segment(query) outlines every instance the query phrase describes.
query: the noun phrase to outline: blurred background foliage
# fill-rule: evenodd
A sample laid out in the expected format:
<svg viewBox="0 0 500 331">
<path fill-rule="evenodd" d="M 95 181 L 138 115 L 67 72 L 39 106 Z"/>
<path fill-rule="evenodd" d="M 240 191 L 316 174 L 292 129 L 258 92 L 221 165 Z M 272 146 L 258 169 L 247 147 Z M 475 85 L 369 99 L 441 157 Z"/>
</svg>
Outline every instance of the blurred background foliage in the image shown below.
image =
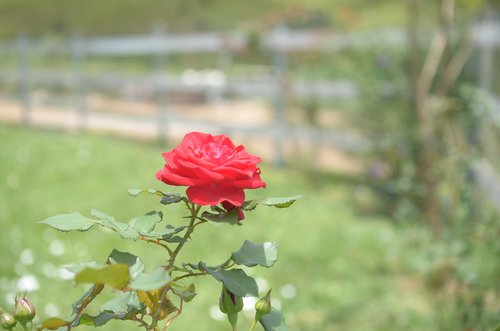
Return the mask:
<svg viewBox="0 0 500 331">
<path fill-rule="evenodd" d="M 242 0 L 227 1 L 223 0 L 204 0 L 172 1 L 150 0 L 146 3 L 139 0 L 104 0 L 100 1 L 54 0 L 39 1 L 33 0 L 18 1 L 14 0 L 1 0 L 0 5 L 0 18 L 2 22 L 0 38 L 11 38 L 22 32 L 35 36 L 44 36 L 48 34 L 63 35 L 79 34 L 88 35 L 97 35 L 141 33 L 155 21 L 165 22 L 169 30 L 178 32 L 212 30 L 223 31 L 252 28 L 267 29 L 283 22 L 292 27 L 311 28 L 331 28 L 345 30 L 359 30 L 385 27 L 406 26 L 406 11 L 404 2 L 389 0 L 368 1 L 364 0 L 299 0 L 291 2 L 284 0 L 257 0 L 250 2 Z M 465 20 L 472 18 L 470 14 L 476 12 L 484 6 L 484 0 L 457 0 L 458 19 Z M 435 0 L 422 0 L 423 13 L 422 20 L 427 23 L 434 23 L 432 16 L 438 11 L 439 5 Z M 496 1 L 490 1 L 490 7 L 500 7 Z"/>
<path fill-rule="evenodd" d="M 264 165 L 263 173 L 269 187 L 266 192 L 252 192 L 255 196 L 302 194 L 307 197 L 286 211 L 260 210 L 248 216 L 244 228 L 210 228 L 193 241 L 186 259 L 205 251 L 207 261 L 216 263 L 245 239 L 278 241 L 281 245 L 280 261 L 274 270 L 258 270 L 256 275 L 275 289 L 291 330 L 493 330 L 500 322 L 500 226 L 497 203 L 476 186 L 476 164 L 486 158 L 496 169 L 500 169 L 498 154 L 499 128 L 491 116 L 494 105 L 488 93 L 479 87 L 478 74 L 482 56 L 477 49 L 471 50 L 458 77 L 444 94 L 438 91 L 448 65 L 467 43 L 466 32 L 473 23 L 498 14 L 498 1 L 456 0 L 453 26 L 460 38 L 449 38 L 425 96 L 430 115 L 422 119 L 417 112 L 417 79 L 429 53 L 430 38 L 419 38 L 416 45 L 349 47 L 333 52 L 312 51 L 288 55 L 288 76 L 310 81 L 344 79 L 355 82 L 362 93 L 355 100 L 289 99 L 288 121 L 315 128 L 335 130 L 323 122 L 324 114 L 337 114 L 341 128 L 358 131 L 371 142 L 371 148 L 354 156 L 363 169 L 354 175 L 321 170 L 314 164 L 320 153 L 313 148 L 288 158 L 286 170 Z M 152 201 L 129 199 L 125 190 L 130 187 L 159 187 L 152 176 L 162 163 L 160 155 L 167 147 L 92 134 L 68 134 L 4 125 L 0 127 L 0 174 L 6 182 L 0 189 L 1 250 L 5 252 L 0 268 L 0 306 L 6 307 L 26 275 L 34 276 L 40 287 L 31 294 L 41 316 L 70 313 L 70 302 L 82 292 L 82 287 L 73 287 L 58 267 L 78 260 L 103 260 L 116 244 L 111 233 L 93 231 L 91 246 L 85 235 L 60 234 L 34 223 L 48 216 L 78 210 L 83 213 L 95 207 L 125 219 L 159 207 Z M 49 40 L 76 36 L 99 36 L 149 33 L 155 24 L 163 24 L 169 33 L 214 31 L 247 33 L 251 47 L 236 56 L 228 72 L 246 70 L 242 64 L 270 64 L 272 56 L 261 47 L 262 34 L 282 24 L 291 29 L 321 29 L 339 32 L 375 31 L 391 27 L 411 31 L 411 14 L 417 18 L 417 32 L 432 32 L 442 26 L 440 1 L 297 0 L 242 1 L 206 0 L 176 1 L 103 0 L 99 1 L 29 0 L 0 0 L 0 39 L 12 40 L 21 34 Z M 213 312 L 218 290 L 201 280 L 199 294 L 174 329 L 211 330 L 223 328 Z M 88 72 L 113 71 L 139 73 L 151 71 L 151 59 L 143 57 L 90 59 L 86 64 Z M 213 55 L 170 56 L 164 72 L 179 73 L 188 68 L 208 68 L 218 63 Z M 31 58 L 33 68 L 67 68 L 67 57 Z M 499 59 L 496 55 L 491 93 L 500 94 Z M 3 56 L 1 67 L 16 65 L 16 57 Z M 422 141 L 421 126 L 430 124 L 430 134 Z M 146 263 L 154 263 L 162 258 L 148 253 Z M 147 252 L 143 247 L 116 247 L 137 252 Z M 15 91 L 14 84 L 5 83 L 2 91 Z M 418 1 L 419 11 L 412 13 L 410 5 Z M 176 220 L 181 215 L 174 211 L 167 219 Z M 117 323 L 107 329 L 120 328 Z"/>
</svg>

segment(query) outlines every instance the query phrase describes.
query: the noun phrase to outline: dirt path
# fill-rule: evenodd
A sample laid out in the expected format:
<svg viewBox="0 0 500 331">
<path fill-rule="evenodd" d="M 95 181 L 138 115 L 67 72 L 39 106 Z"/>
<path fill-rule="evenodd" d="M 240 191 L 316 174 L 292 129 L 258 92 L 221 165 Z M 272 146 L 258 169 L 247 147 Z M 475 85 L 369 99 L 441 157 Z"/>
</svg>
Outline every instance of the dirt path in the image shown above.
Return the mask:
<svg viewBox="0 0 500 331">
<path fill-rule="evenodd" d="M 222 102 L 199 105 L 178 105 L 166 110 L 162 125 L 158 120 L 158 108 L 151 104 L 136 104 L 120 100 L 105 100 L 94 96 L 87 99 L 87 107 L 100 111 L 91 111 L 83 115 L 68 107 L 48 106 L 41 102 L 33 102 L 29 117 L 29 124 L 35 127 L 54 128 L 69 132 L 76 132 L 82 128 L 91 132 L 105 133 L 135 139 L 149 141 L 157 140 L 161 131 L 168 141 L 176 142 L 188 131 L 200 131 L 231 134 L 233 139 L 246 145 L 253 153 L 261 155 L 268 162 L 273 162 L 277 145 L 282 144 L 288 162 L 299 166 L 330 170 L 357 175 L 362 170 L 361 163 L 339 149 L 324 145 L 313 146 L 307 142 L 297 143 L 285 137 L 283 142 L 274 140 L 271 126 L 273 113 L 263 102 L 254 101 Z M 22 123 L 23 111 L 21 104 L 12 101 L 0 100 L 0 121 L 10 123 Z M 259 132 L 255 132 L 256 127 L 260 127 Z M 102 109 L 113 109 L 107 111 Z"/>
</svg>

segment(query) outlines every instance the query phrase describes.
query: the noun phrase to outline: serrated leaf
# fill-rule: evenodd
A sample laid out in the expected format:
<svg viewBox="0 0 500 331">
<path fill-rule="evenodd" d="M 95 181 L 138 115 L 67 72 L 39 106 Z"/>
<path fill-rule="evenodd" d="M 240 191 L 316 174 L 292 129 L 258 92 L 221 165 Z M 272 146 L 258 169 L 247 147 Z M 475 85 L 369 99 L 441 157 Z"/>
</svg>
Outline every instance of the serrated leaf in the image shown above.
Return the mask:
<svg viewBox="0 0 500 331">
<path fill-rule="evenodd" d="M 127 286 L 127 285 L 130 280 L 129 267 L 127 264 L 119 263 L 118 264 L 108 265 L 102 268 L 94 268 L 86 267 L 81 271 L 76 274 L 74 279 L 78 283 L 88 283 L 108 285 L 114 288 L 118 289 L 122 289 Z"/>
<path fill-rule="evenodd" d="M 272 197 L 260 199 L 250 200 L 244 202 L 241 208 L 244 210 L 249 211 L 254 210 L 259 204 L 268 206 L 272 206 L 278 208 L 285 208 L 290 206 L 297 200 L 302 198 L 302 196 L 298 195 L 297 196 L 287 197 L 282 198 L 278 197 Z"/>
<path fill-rule="evenodd" d="M 227 211 L 223 208 L 217 205 L 213 206 L 210 206 L 210 209 L 215 212 L 220 213 L 226 212 Z"/>
<path fill-rule="evenodd" d="M 86 313 L 83 313 L 73 324 L 72 326 L 75 327 L 80 325 L 95 326 L 94 321 L 94 317 Z"/>
<path fill-rule="evenodd" d="M 143 273 L 139 275 L 131 282 L 129 288 L 137 290 L 148 291 L 157 289 L 167 284 L 171 279 L 169 275 L 162 267 L 158 267 L 150 273 Z"/>
<path fill-rule="evenodd" d="M 233 293 L 242 297 L 249 296 L 258 296 L 258 288 L 256 282 L 253 278 L 248 276 L 243 270 L 239 269 L 233 269 L 229 270 L 223 270 L 219 272 L 222 273 L 224 286 L 229 289 Z"/>
<path fill-rule="evenodd" d="M 154 230 L 156 225 L 162 221 L 163 214 L 161 212 L 157 211 L 152 211 L 136 219 L 133 225 L 133 228 L 139 232 L 141 234 L 147 234 Z"/>
<path fill-rule="evenodd" d="M 258 288 L 256 283 L 253 278 L 248 276 L 244 271 L 240 269 L 222 270 L 220 271 L 214 270 L 208 267 L 203 263 L 200 262 L 200 267 L 212 276 L 217 280 L 223 283 L 226 288 L 233 293 L 239 296 L 244 297 L 249 296 L 258 297 Z"/>
<path fill-rule="evenodd" d="M 165 239 L 169 238 L 178 233 L 182 231 L 188 227 L 186 226 L 181 226 L 176 228 L 170 225 L 167 225 L 164 229 L 162 234 L 162 238 Z"/>
<path fill-rule="evenodd" d="M 272 308 L 270 313 L 268 314 L 263 316 L 259 321 L 260 323 L 263 327 L 265 331 L 286 331 L 288 330 L 283 316 L 282 315 L 279 311 L 273 308 Z"/>
<path fill-rule="evenodd" d="M 93 316 L 86 313 L 82 314 L 73 326 L 77 326 L 82 324 L 97 327 L 101 326 L 113 319 L 128 320 L 133 319 L 138 313 L 143 313 L 144 307 L 139 300 L 135 292 L 120 292 L 111 300 L 105 303 L 100 309 L 100 314 Z"/>
<path fill-rule="evenodd" d="M 156 229 L 156 228 L 152 231 L 146 234 L 142 234 L 143 237 L 147 238 L 156 239 L 160 239 L 164 240 L 169 238 L 186 228 L 186 226 L 182 226 L 176 228 L 170 225 L 166 225 L 164 228 Z"/>
<path fill-rule="evenodd" d="M 55 330 L 59 328 L 64 326 L 68 326 L 69 322 L 66 321 L 60 318 L 54 317 L 50 317 L 52 318 L 49 318 L 44 321 L 43 322 L 41 326 L 44 329 Z"/>
<path fill-rule="evenodd" d="M 60 214 L 46 219 L 40 222 L 41 223 L 46 224 L 60 231 L 66 232 L 73 231 L 86 231 L 90 229 L 96 222 L 84 216 L 77 212 L 66 214 Z"/>
<path fill-rule="evenodd" d="M 103 312 L 109 311 L 119 316 L 124 317 L 132 312 L 141 310 L 144 308 L 139 299 L 136 293 L 132 291 L 133 292 L 119 292 L 114 299 L 107 302 L 100 307 L 100 311 Z"/>
<path fill-rule="evenodd" d="M 113 319 L 118 318 L 120 319 L 120 317 L 114 313 L 107 311 L 103 312 L 102 312 L 93 318 L 94 326 L 97 327 L 101 326 Z"/>
<path fill-rule="evenodd" d="M 274 242 L 257 243 L 253 243 L 247 240 L 246 239 L 241 248 L 236 252 L 232 252 L 232 259 L 238 264 L 247 266 L 252 267 L 256 265 L 260 265 L 268 268 L 274 265 L 278 258 L 278 250 L 279 244 Z"/>
<path fill-rule="evenodd" d="M 128 194 L 132 196 L 132 197 L 136 197 L 137 196 L 143 192 L 143 189 L 128 189 Z"/>
<path fill-rule="evenodd" d="M 204 219 L 208 220 L 209 222 L 220 223 L 228 223 L 232 225 L 241 225 L 241 224 L 238 220 L 238 210 L 235 208 L 231 210 L 226 212 L 216 213 L 211 213 L 206 211 L 202 213 L 201 217 Z"/>
<path fill-rule="evenodd" d="M 78 320 L 78 324 L 77 324 L 73 326 L 81 325 L 85 325 L 95 327 L 99 327 L 114 319 L 123 319 L 120 316 L 110 311 L 104 311 L 106 312 L 102 312 L 97 315 L 93 316 L 87 313 L 82 314 Z"/>
<path fill-rule="evenodd" d="M 138 232 L 127 224 L 122 222 L 116 221 L 114 217 L 110 216 L 99 210 L 93 209 L 91 211 L 91 215 L 101 220 L 102 221 L 101 225 L 110 229 L 114 231 L 124 239 L 137 240 L 140 236 Z"/>
<path fill-rule="evenodd" d="M 160 289 L 155 289 L 157 290 L 144 291 L 140 290 L 136 290 L 137 295 L 140 302 L 150 309 L 150 311 L 155 311 L 156 307 L 160 304 L 160 298 L 162 290 Z"/>
<path fill-rule="evenodd" d="M 173 237 L 164 238 L 163 240 L 170 243 L 182 243 L 188 241 L 184 238 L 179 236 L 171 236 Z"/>
<path fill-rule="evenodd" d="M 177 203 L 185 199 L 184 198 L 184 197 L 174 194 L 166 194 L 161 198 L 160 203 L 166 205 L 174 203 Z"/>
<path fill-rule="evenodd" d="M 128 224 L 112 220 L 102 225 L 104 225 L 114 231 L 121 237 L 124 239 L 131 240 L 137 240 L 140 236 L 138 232 L 134 229 L 129 226 Z"/>
<path fill-rule="evenodd" d="M 190 302 L 196 295 L 195 287 L 194 283 L 191 283 L 190 285 L 185 288 L 179 289 L 173 288 L 174 293 L 175 293 L 181 297 L 186 302 Z"/>
<path fill-rule="evenodd" d="M 141 303 L 147 306 L 151 312 L 159 313 L 159 320 L 165 319 L 169 314 L 177 310 L 175 306 L 167 296 L 162 301 L 161 298 L 162 289 L 158 289 L 150 291 L 145 291 L 137 290 L 136 292 Z"/>
<path fill-rule="evenodd" d="M 122 252 L 114 249 L 108 258 L 110 262 L 114 264 L 119 263 L 128 264 L 129 268 L 130 275 L 132 279 L 136 277 L 144 272 L 144 265 L 140 259 L 140 258 L 134 255 L 127 252 Z"/>
<path fill-rule="evenodd" d="M 92 209 L 90 212 L 90 215 L 97 218 L 101 220 L 114 220 L 114 217 L 111 216 L 101 211 L 96 209 Z"/>
</svg>

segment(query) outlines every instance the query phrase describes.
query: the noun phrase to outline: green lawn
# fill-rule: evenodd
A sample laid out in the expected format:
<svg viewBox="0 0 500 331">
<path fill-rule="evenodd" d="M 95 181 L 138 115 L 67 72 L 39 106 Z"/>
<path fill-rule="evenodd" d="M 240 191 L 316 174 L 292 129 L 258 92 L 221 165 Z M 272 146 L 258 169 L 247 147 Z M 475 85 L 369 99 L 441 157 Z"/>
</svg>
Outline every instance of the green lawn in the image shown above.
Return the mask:
<svg viewBox="0 0 500 331">
<path fill-rule="evenodd" d="M 396 227 L 389 220 L 360 217 L 352 209 L 351 187 L 335 176 L 321 176 L 321 185 L 314 184 L 303 173 L 292 170 L 276 170 L 264 164 L 262 172 L 268 188 L 247 193 L 249 197 L 304 195 L 303 199 L 290 208 L 281 210 L 262 207 L 248 214 L 242 227 L 205 225 L 196 231 L 191 242 L 186 244 L 183 260 L 196 262 L 200 259 L 210 264 L 221 262 L 246 239 L 254 241 L 276 241 L 280 243 L 280 259 L 272 269 L 254 268 L 250 272 L 253 276 L 269 282 L 275 298 L 279 299 L 290 330 L 444 330 L 433 322 L 436 315 L 422 276 L 429 267 L 429 238 L 422 229 Z M 59 266 L 79 261 L 103 261 L 113 248 L 134 253 L 142 257 L 147 267 L 166 258 L 156 246 L 121 241 L 115 234 L 94 229 L 87 233 L 60 233 L 36 222 L 50 216 L 65 212 L 79 211 L 86 215 L 93 208 L 101 209 L 122 221 L 155 209 L 162 210 L 171 224 L 180 225 L 183 211 L 181 206 L 160 206 L 154 197 L 129 198 L 126 188 L 153 188 L 176 191 L 155 180 L 154 173 L 164 165 L 161 154 L 166 148 L 103 136 L 31 130 L 0 125 L 0 249 L 2 256 L 0 267 L 0 307 L 7 308 L 16 291 L 16 283 L 21 276 L 32 275 L 38 279 L 41 288 L 28 294 L 38 309 L 38 318 L 44 318 L 58 310 L 62 316 L 70 314 L 71 304 L 86 288 L 81 285 L 75 286 L 71 280 L 60 280 Z M 185 307 L 185 313 L 172 325 L 172 330 L 229 330 L 227 322 L 213 320 L 209 310 L 218 304 L 219 285 L 211 279 L 200 279 L 195 282 L 199 295 Z M 136 330 L 135 323 L 111 323 L 100 330 Z M 241 320 L 251 322 L 250 317 Z"/>
</svg>

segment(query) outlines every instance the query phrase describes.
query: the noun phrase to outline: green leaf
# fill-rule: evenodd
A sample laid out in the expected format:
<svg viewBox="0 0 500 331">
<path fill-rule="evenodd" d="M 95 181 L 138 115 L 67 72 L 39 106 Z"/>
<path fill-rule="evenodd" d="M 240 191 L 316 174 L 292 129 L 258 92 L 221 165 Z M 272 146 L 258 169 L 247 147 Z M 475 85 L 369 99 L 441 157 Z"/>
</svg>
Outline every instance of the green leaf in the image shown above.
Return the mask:
<svg viewBox="0 0 500 331">
<path fill-rule="evenodd" d="M 91 318 L 92 322 L 93 322 L 93 326 L 97 327 L 101 326 L 105 324 L 111 320 L 115 318 L 119 318 L 119 316 L 111 312 L 107 311 L 103 312 L 102 312 L 95 316 L 93 316 L 87 315 L 87 318 Z"/>
<path fill-rule="evenodd" d="M 181 201 L 186 200 L 186 198 L 177 194 L 167 192 L 163 192 L 158 190 L 152 189 L 128 189 L 128 193 L 133 197 L 136 197 L 144 193 L 148 193 L 149 194 L 161 197 L 160 203 L 167 205 L 169 204 L 176 203 Z"/>
<path fill-rule="evenodd" d="M 259 204 L 268 206 L 272 206 L 278 208 L 285 208 L 290 206 L 297 200 L 302 198 L 301 194 L 296 196 L 281 198 L 272 197 L 260 199 L 245 201 L 241 207 L 243 210 L 250 211 L 255 209 Z"/>
<path fill-rule="evenodd" d="M 116 221 L 115 222 L 114 220 L 107 223 L 103 224 L 103 226 L 107 227 L 115 232 L 119 235 L 124 239 L 130 240 L 134 240 L 134 241 L 138 239 L 140 235 L 135 229 L 131 228 L 128 224 Z"/>
<path fill-rule="evenodd" d="M 245 241 L 241 248 L 236 252 L 232 252 L 232 258 L 237 264 L 252 267 L 256 265 L 260 265 L 268 268 L 274 265 L 278 258 L 278 250 L 279 244 L 274 242 L 255 243 L 245 240 Z"/>
<path fill-rule="evenodd" d="M 99 295 L 102 291 L 104 287 L 105 286 L 101 284 L 99 285 L 94 285 L 77 301 L 72 305 L 73 311 L 73 315 L 76 315 L 78 311 L 82 310 Z"/>
<path fill-rule="evenodd" d="M 86 313 L 84 313 L 74 322 L 73 327 L 79 326 L 80 325 L 95 326 L 94 319 L 95 318 Z"/>
<path fill-rule="evenodd" d="M 158 267 L 150 273 L 143 273 L 137 276 L 130 284 L 130 288 L 137 290 L 141 290 L 146 291 L 157 289 L 162 287 L 168 283 L 171 279 L 169 275 L 162 267 Z"/>
<path fill-rule="evenodd" d="M 144 191 L 143 189 L 129 189 L 127 190 L 130 196 L 135 197 L 136 197 Z"/>
<path fill-rule="evenodd" d="M 262 325 L 265 331 L 286 331 L 288 330 L 283 316 L 282 315 L 279 311 L 273 308 L 272 308 L 270 313 L 262 317 L 259 321 L 261 325 Z"/>
<path fill-rule="evenodd" d="M 97 315 L 93 316 L 86 313 L 82 314 L 73 326 L 84 325 L 98 327 L 103 325 L 113 319 L 128 320 L 133 319 L 138 313 L 143 313 L 145 306 L 141 304 L 135 292 L 120 292 L 115 298 L 107 302 L 100 308 L 101 312 Z"/>
<path fill-rule="evenodd" d="M 62 214 L 50 217 L 40 222 L 40 223 L 47 224 L 52 227 L 60 231 L 66 232 L 73 231 L 86 231 L 90 229 L 96 222 L 84 216 L 77 212 L 67 214 Z"/>
<path fill-rule="evenodd" d="M 212 269 L 206 266 L 204 263 L 200 262 L 199 266 L 217 280 L 223 283 L 226 288 L 233 293 L 241 297 L 251 296 L 256 297 L 258 296 L 258 288 L 256 283 L 254 279 L 246 274 L 243 270 L 239 269 L 224 270 L 218 271 Z"/>
<path fill-rule="evenodd" d="M 241 225 L 241 224 L 238 220 L 238 212 L 236 208 L 226 212 L 216 213 L 211 213 L 206 211 L 202 213 L 201 217 L 211 222 L 218 223 L 228 223 L 232 225 Z"/>
<path fill-rule="evenodd" d="M 165 241 L 171 243 L 180 243 L 188 241 L 184 238 L 179 236 L 174 236 L 172 237 L 164 238 Z"/>
<path fill-rule="evenodd" d="M 66 321 L 60 318 L 54 317 L 50 317 L 52 318 L 49 318 L 44 321 L 43 322 L 41 326 L 43 330 L 44 329 L 55 330 L 61 327 L 68 326 L 69 322 Z"/>
<path fill-rule="evenodd" d="M 136 219 L 134 223 L 133 228 L 139 232 L 141 234 L 147 234 L 154 230 L 156 225 L 162 221 L 163 214 L 161 212 L 157 211 L 152 211 Z"/>
<path fill-rule="evenodd" d="M 123 289 L 128 283 L 130 279 L 129 267 L 127 264 L 120 263 L 116 264 L 109 265 L 99 269 L 87 267 L 75 275 L 75 281 L 78 283 L 85 283 L 102 284 L 111 286 L 117 289 Z"/>
<path fill-rule="evenodd" d="M 195 287 L 194 283 L 191 283 L 190 285 L 185 288 L 179 289 L 173 288 L 174 293 L 175 293 L 181 297 L 186 302 L 190 302 L 196 295 Z"/>
<path fill-rule="evenodd" d="M 98 210 L 95 209 L 91 210 L 91 215 L 103 221 L 101 225 L 110 229 L 114 231 L 120 235 L 123 239 L 127 239 L 136 240 L 139 238 L 139 233 L 135 229 L 131 228 L 128 224 L 116 221 L 114 217 L 108 215 Z"/>
<path fill-rule="evenodd" d="M 170 225 L 167 225 L 163 230 L 162 234 L 162 238 L 165 239 L 169 238 L 178 233 L 182 231 L 188 227 L 186 226 L 181 226 L 176 228 Z"/>
<path fill-rule="evenodd" d="M 187 226 L 182 226 L 176 228 L 170 225 L 167 225 L 163 228 L 159 229 L 155 229 L 152 231 L 146 234 L 142 234 L 143 237 L 154 239 L 160 239 L 165 240 L 172 237 L 175 234 L 185 229 L 186 227 Z"/>
<path fill-rule="evenodd" d="M 166 205 L 179 202 L 185 199 L 185 198 L 175 194 L 167 194 L 161 198 L 160 203 Z"/>
<path fill-rule="evenodd" d="M 256 282 L 253 278 L 248 276 L 243 270 L 239 269 L 233 269 L 229 270 L 223 270 L 219 272 L 223 275 L 222 281 L 226 287 L 233 293 L 242 297 L 249 296 L 258 296 L 258 288 Z"/>
<path fill-rule="evenodd" d="M 143 309 L 144 305 L 141 304 L 137 295 L 133 290 L 128 292 L 119 292 L 114 299 L 107 302 L 100 307 L 100 312 L 111 312 L 120 317 L 123 318 L 132 313 L 137 312 Z"/>
<path fill-rule="evenodd" d="M 101 211 L 96 209 L 92 209 L 90 212 L 90 215 L 100 220 L 105 222 L 104 224 L 115 221 L 115 218 Z"/>
<path fill-rule="evenodd" d="M 140 258 L 134 255 L 127 252 L 122 252 L 114 249 L 108 258 L 109 261 L 113 264 L 121 263 L 126 264 L 129 266 L 130 275 L 132 279 L 136 277 L 144 272 L 144 265 L 140 259 Z"/>
</svg>

